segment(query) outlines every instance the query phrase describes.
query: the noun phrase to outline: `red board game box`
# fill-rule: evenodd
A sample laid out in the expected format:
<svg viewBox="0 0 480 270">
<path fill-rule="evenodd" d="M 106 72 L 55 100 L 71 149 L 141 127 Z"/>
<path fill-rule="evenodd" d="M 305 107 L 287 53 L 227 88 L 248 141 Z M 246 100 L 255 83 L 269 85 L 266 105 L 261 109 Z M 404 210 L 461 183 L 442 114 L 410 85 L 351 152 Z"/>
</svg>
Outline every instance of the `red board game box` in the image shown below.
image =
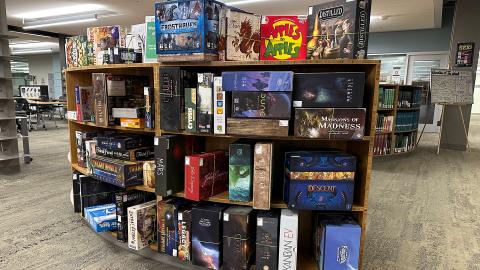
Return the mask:
<svg viewBox="0 0 480 270">
<path fill-rule="evenodd" d="M 210 197 L 227 190 L 228 174 L 228 159 L 226 153 L 223 151 L 215 151 L 213 152 L 198 154 L 185 157 L 185 198 L 196 201 Z"/>
<path fill-rule="evenodd" d="M 262 18 L 261 29 L 261 39 L 260 60 L 306 60 L 307 29 L 307 16 L 265 16 Z"/>
</svg>

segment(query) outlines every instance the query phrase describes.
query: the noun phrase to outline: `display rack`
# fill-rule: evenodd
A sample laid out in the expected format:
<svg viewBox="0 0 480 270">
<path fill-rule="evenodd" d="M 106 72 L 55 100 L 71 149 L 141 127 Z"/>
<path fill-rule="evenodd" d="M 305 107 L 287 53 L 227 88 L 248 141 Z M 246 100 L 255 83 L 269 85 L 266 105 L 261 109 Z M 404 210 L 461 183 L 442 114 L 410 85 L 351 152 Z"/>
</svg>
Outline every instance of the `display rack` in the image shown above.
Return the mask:
<svg viewBox="0 0 480 270">
<path fill-rule="evenodd" d="M 394 89 L 394 97 L 393 108 L 381 108 L 377 106 L 377 118 L 379 113 L 384 115 L 393 116 L 393 130 L 388 132 L 380 132 L 376 131 L 375 136 L 374 145 L 377 138 L 378 140 L 378 135 L 385 135 L 390 142 L 389 148 L 387 150 L 390 152 L 384 151 L 380 154 L 375 154 L 374 150 L 374 156 L 384 156 L 404 154 L 410 153 L 416 149 L 417 145 L 416 140 L 413 144 L 408 150 L 400 150 L 395 147 L 397 138 L 399 134 L 403 134 L 418 133 L 418 121 L 414 128 L 406 130 L 396 130 L 396 121 L 398 112 L 420 112 L 420 105 L 413 107 L 405 108 L 407 107 L 399 107 L 398 105 L 399 93 L 402 91 L 411 91 L 414 89 L 422 89 L 422 86 L 414 85 L 383 84 L 380 84 L 380 87 L 387 89 Z"/>
<path fill-rule="evenodd" d="M 4 170 L 7 172 L 18 170 L 20 165 L 18 146 L 18 143 L 15 110 L 15 105 L 13 97 L 13 85 L 12 80 L 10 58 L 9 39 L 14 38 L 7 33 L 7 23 L 5 11 L 5 1 L 1 1 L 0 4 L 0 82 L 0 171 Z"/>
<path fill-rule="evenodd" d="M 159 80 L 160 70 L 164 67 L 179 67 L 194 72 L 211 72 L 219 74 L 223 71 L 286 70 L 296 72 L 315 72 L 350 71 L 365 72 L 365 92 L 363 105 L 366 109 L 365 136 L 363 140 L 333 140 L 307 139 L 291 136 L 287 137 L 259 136 L 252 136 L 256 139 L 268 139 L 280 144 L 287 144 L 292 145 L 299 149 L 335 148 L 356 156 L 357 160 L 357 168 L 355 181 L 354 204 L 352 208 L 352 214 L 358 222 L 362 228 L 360 262 L 363 258 L 366 232 L 366 222 L 368 206 L 368 195 L 371 173 L 373 150 L 373 143 L 377 113 L 378 86 L 380 71 L 380 61 L 372 60 L 310 60 L 306 61 L 268 61 L 246 62 L 194 62 L 159 64 L 127 64 L 96 66 L 91 66 L 80 68 L 71 68 L 66 70 L 66 82 L 69 111 L 75 111 L 75 102 L 74 89 L 76 85 L 92 86 L 91 74 L 97 72 L 106 72 L 114 74 L 149 76 L 155 95 L 155 127 L 154 134 L 158 136 L 170 134 L 188 135 L 184 133 L 163 132 L 160 128 L 160 107 Z M 311 254 L 313 229 L 310 221 L 311 217 L 311 211 L 300 211 L 299 216 L 298 265 L 299 269 L 317 269 L 314 257 L 306 254 Z M 69 120 L 70 140 L 71 153 L 76 153 L 76 146 L 75 131 L 90 131 L 104 129 L 115 130 L 119 132 L 134 132 L 149 135 L 153 134 L 152 130 L 130 129 L 116 126 L 106 127 L 98 127 L 93 124 Z M 251 137 L 247 136 L 204 134 L 187 134 L 190 136 L 204 136 L 206 150 L 221 149 L 228 149 L 228 145 L 237 139 Z M 236 202 L 228 200 L 228 193 L 222 193 L 208 199 L 209 201 L 227 204 L 252 205 L 252 203 Z M 77 166 L 77 155 L 71 154 L 71 169 L 87 174 L 86 169 Z M 272 199 L 271 208 L 287 208 L 286 204 L 281 201 Z M 155 190 L 144 186 L 129 187 L 129 189 L 136 189 L 151 192 Z M 165 255 L 160 257 L 171 263 L 171 257 Z M 185 263 L 179 261 L 178 266 L 184 268 Z M 179 197 L 184 197 L 182 192 L 173 195 Z M 197 269 L 194 265 L 189 269 Z"/>
</svg>

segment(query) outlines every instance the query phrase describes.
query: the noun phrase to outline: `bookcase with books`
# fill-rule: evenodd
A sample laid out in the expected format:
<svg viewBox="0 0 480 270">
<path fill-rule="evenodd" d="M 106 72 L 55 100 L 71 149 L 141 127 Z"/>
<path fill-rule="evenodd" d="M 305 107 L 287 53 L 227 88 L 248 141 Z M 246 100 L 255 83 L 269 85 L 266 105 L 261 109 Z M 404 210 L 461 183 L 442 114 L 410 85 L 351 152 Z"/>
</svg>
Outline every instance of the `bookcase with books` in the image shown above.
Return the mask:
<svg viewBox="0 0 480 270">
<path fill-rule="evenodd" d="M 419 115 L 422 96 L 422 87 L 413 85 L 380 84 L 379 89 L 379 99 L 377 111 L 377 116 L 376 133 L 374 141 L 374 156 L 380 156 L 408 153 L 414 150 L 417 145 L 417 139 Z"/>
</svg>

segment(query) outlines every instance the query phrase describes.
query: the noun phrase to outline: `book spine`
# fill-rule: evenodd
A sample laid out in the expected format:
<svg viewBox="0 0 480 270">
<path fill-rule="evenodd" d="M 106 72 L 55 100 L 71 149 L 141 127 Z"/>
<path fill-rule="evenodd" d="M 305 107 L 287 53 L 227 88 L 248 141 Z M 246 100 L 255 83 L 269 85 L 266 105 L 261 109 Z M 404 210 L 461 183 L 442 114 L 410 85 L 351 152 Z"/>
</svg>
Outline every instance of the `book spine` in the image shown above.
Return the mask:
<svg viewBox="0 0 480 270">
<path fill-rule="evenodd" d="M 258 143 L 255 145 L 254 156 L 254 164 L 253 187 L 253 208 L 256 209 L 269 210 L 270 208 L 271 193 L 272 175 L 272 171 L 273 143 Z"/>
<path fill-rule="evenodd" d="M 222 88 L 222 77 L 214 77 L 214 121 L 213 125 L 215 134 L 226 134 L 226 114 L 227 110 L 226 97 L 226 92 Z"/>
</svg>

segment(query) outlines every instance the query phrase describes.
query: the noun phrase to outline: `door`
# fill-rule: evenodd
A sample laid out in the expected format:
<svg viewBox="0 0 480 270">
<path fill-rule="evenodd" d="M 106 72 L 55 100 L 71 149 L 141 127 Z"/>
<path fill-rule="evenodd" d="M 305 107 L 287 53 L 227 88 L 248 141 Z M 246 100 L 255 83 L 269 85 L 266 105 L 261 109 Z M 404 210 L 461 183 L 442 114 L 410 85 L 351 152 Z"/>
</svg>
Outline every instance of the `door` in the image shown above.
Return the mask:
<svg viewBox="0 0 480 270">
<path fill-rule="evenodd" d="M 416 84 L 429 85 L 431 68 L 448 68 L 448 52 L 440 52 L 442 53 L 422 54 L 414 54 L 408 55 L 407 76 L 406 80 L 408 84 Z M 420 114 L 421 120 L 429 120 L 425 128 L 425 132 L 439 132 L 439 127 L 436 125 L 440 118 L 442 107 L 441 105 L 429 104 L 429 98 L 425 94 L 426 104 L 422 106 Z M 423 124 L 426 121 L 420 121 L 419 130 L 423 129 Z M 433 123 L 431 121 L 433 116 Z"/>
</svg>

